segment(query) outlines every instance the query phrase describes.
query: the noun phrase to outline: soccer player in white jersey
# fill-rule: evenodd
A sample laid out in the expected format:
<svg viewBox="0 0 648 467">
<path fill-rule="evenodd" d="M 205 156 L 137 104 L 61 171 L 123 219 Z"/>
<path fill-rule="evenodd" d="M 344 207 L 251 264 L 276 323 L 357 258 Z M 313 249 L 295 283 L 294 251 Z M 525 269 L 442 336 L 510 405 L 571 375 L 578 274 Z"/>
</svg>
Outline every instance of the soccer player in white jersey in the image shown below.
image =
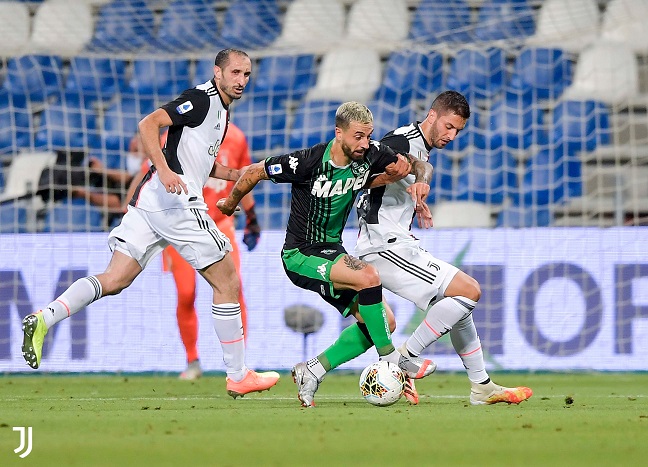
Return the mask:
<svg viewBox="0 0 648 467">
<path fill-rule="evenodd" d="M 24 318 L 22 354 L 30 367 L 37 369 L 41 362 L 43 339 L 50 327 L 104 296 L 117 294 L 128 287 L 154 257 L 170 244 L 207 280 L 213 290 L 212 312 L 215 330 L 221 345 L 227 373 L 226 391 L 235 398 L 254 391 L 268 390 L 280 377 L 276 372 L 256 373 L 245 366 L 245 348 L 240 307 L 238 301 L 240 284 L 230 252 L 232 248 L 228 239 L 217 227 L 207 212 L 202 190 L 210 176 L 237 181 L 240 171 L 221 166 L 215 159 L 220 145 L 226 135 L 229 118 L 229 104 L 241 97 L 251 75 L 251 60 L 245 52 L 233 49 L 219 51 L 215 59 L 214 77 L 205 83 L 185 91 L 177 98 L 143 118 L 138 125 L 144 152 L 153 164 L 138 186 L 122 221 L 109 235 L 109 245 L 113 255 L 104 273 L 76 280 L 64 293 L 45 308 Z M 160 147 L 160 129 L 169 127 L 168 138 L 163 151 Z"/>
<path fill-rule="evenodd" d="M 482 349 L 472 315 L 481 294 L 479 282 L 454 266 L 437 258 L 419 246 L 419 242 L 411 233 L 410 228 L 415 214 L 422 228 L 432 227 L 432 216 L 425 203 L 417 209 L 406 190 L 414 180 L 411 175 L 399 181 L 368 190 L 359 201 L 360 230 L 355 252 L 358 257 L 377 268 L 384 287 L 396 294 L 411 301 L 427 313 L 424 320 L 399 350 L 405 355 L 418 356 L 426 348 L 449 331 L 453 347 L 462 360 L 471 384 L 470 403 L 476 405 L 504 402 L 516 404 L 531 397 L 532 391 L 527 387 L 508 388 L 495 384 L 486 372 Z M 427 162 L 431 149 L 443 149 L 463 129 L 470 114 L 468 102 L 459 92 L 447 91 L 440 94 L 434 101 L 424 121 L 403 126 L 385 135 L 381 141 L 399 153 L 408 153 Z M 418 404 L 418 396 L 413 380 L 408 378 L 405 395 L 411 403 Z"/>
</svg>

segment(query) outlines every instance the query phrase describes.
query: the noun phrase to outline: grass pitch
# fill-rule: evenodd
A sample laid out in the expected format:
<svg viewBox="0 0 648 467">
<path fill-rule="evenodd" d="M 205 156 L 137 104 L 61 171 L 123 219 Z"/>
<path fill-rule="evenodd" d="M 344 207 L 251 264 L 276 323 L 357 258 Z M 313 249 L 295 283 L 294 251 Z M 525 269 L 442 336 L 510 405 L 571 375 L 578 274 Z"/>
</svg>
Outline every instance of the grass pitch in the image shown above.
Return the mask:
<svg viewBox="0 0 648 467">
<path fill-rule="evenodd" d="M 469 406 L 468 395 L 469 388 L 466 375 L 439 373 L 417 383 L 422 398 L 419 406 L 409 406 L 404 399 L 392 407 L 379 408 L 362 401 L 357 388 L 357 374 L 333 374 L 325 380 L 316 396 L 317 408 L 300 409 L 290 374 L 283 374 L 278 386 L 269 391 L 234 400 L 225 393 L 224 375 L 209 375 L 194 383 L 177 380 L 175 376 L 50 376 L 42 374 L 0 376 L 0 465 L 77 466 L 314 466 L 413 466 L 420 465 L 476 466 L 645 466 L 648 455 L 648 374 L 494 374 L 499 384 L 532 386 L 534 397 L 520 405 Z M 12 450 L 18 446 L 19 433 L 11 429 L 16 426 L 33 426 L 33 451 L 23 460 Z"/>
</svg>

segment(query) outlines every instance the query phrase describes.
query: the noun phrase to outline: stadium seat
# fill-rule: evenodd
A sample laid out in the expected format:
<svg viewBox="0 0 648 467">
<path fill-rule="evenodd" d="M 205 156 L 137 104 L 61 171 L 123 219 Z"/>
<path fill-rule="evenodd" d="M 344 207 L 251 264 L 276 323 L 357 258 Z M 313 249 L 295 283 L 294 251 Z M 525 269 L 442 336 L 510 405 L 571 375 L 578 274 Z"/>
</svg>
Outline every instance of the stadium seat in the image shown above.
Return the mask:
<svg viewBox="0 0 648 467">
<path fill-rule="evenodd" d="M 491 107 L 489 113 L 489 147 L 494 148 L 505 147 L 517 150 L 524 150 L 534 145 L 547 145 L 548 138 L 543 127 L 543 113 L 541 108 L 535 103 L 528 104 L 525 100 L 508 97 L 496 101 Z"/>
<path fill-rule="evenodd" d="M 389 50 L 407 38 L 409 25 L 408 8 L 405 0 L 357 0 L 351 6 L 347 21 L 345 41 L 359 47 L 371 47 Z"/>
<path fill-rule="evenodd" d="M 483 41 L 504 40 L 512 40 L 524 38 L 532 34 L 534 30 L 534 17 L 532 9 L 526 0 L 486 0 L 481 5 L 479 12 L 475 34 L 478 39 Z"/>
<path fill-rule="evenodd" d="M 3 89 L 0 92 L 0 154 L 9 154 L 18 153 L 20 149 L 30 147 L 33 143 L 32 136 L 33 126 L 32 115 L 24 96 L 18 95 L 12 95 Z"/>
<path fill-rule="evenodd" d="M 283 27 L 279 36 L 273 44 L 273 48 L 281 48 L 299 52 L 308 52 L 312 49 L 317 50 L 323 50 L 339 42 L 344 33 L 345 17 L 344 7 L 340 2 L 328 0 L 294 0 L 288 7 L 284 18 Z"/>
<path fill-rule="evenodd" d="M 213 2 L 206 0 L 174 0 L 169 3 L 162 16 L 157 35 L 157 42 L 162 49 L 173 52 L 198 50 L 212 46 L 217 42 L 218 32 L 219 27 Z"/>
<path fill-rule="evenodd" d="M 140 99 L 124 96 L 115 102 L 105 111 L 103 124 L 102 141 L 103 148 L 109 151 L 127 151 L 130 140 L 137 130 L 137 126 L 140 119 L 155 109 L 155 102 L 151 99 Z"/>
<path fill-rule="evenodd" d="M 64 56 L 73 56 L 82 50 L 92 37 L 93 33 L 93 20 L 91 6 L 85 2 L 71 1 L 46 1 L 37 8 L 34 18 L 30 44 L 31 49 L 38 53 L 49 53 Z"/>
<path fill-rule="evenodd" d="M 132 52 L 156 44 L 155 35 L 155 16 L 145 0 L 116 0 L 101 6 L 95 25 L 95 33 L 87 49 L 96 52 Z"/>
<path fill-rule="evenodd" d="M 496 221 L 496 227 L 519 228 L 544 227 L 552 224 L 552 217 L 550 208 L 543 206 L 522 206 L 512 205 L 500 211 Z"/>
<path fill-rule="evenodd" d="M 509 84 L 509 89 L 525 93 L 530 92 L 532 100 L 543 99 L 558 99 L 565 88 L 571 84 L 573 71 L 571 57 L 560 49 L 527 47 L 516 58 Z"/>
<path fill-rule="evenodd" d="M 383 86 L 377 92 L 374 99 L 367 104 L 373 115 L 374 120 L 373 125 L 374 126 L 373 139 L 380 139 L 388 132 L 403 125 L 413 122 L 416 118 L 413 107 L 411 104 L 411 91 L 394 97 L 390 97 L 391 91 Z"/>
<path fill-rule="evenodd" d="M 265 183 L 260 185 L 252 191 L 257 208 L 257 216 L 259 223 L 264 230 L 271 229 L 285 230 L 287 224 L 290 211 L 291 195 L 291 184 L 283 184 Z"/>
<path fill-rule="evenodd" d="M 5 169 L 5 188 L 0 197 L 0 202 L 18 199 L 24 197 L 32 196 L 37 190 L 41 173 L 47 167 L 53 166 L 57 156 L 52 152 L 22 153 L 14 156 L 8 169 Z"/>
<path fill-rule="evenodd" d="M 560 48 L 572 52 L 579 52 L 585 47 L 597 39 L 599 35 L 600 14 L 597 0 L 545 0 L 541 6 L 535 34 L 527 39 L 527 44 L 536 46 Z"/>
<path fill-rule="evenodd" d="M 50 207 L 45 213 L 43 232 L 75 232 L 98 231 L 103 230 L 103 217 L 101 211 L 82 199 L 73 199 L 69 201 L 65 200 Z"/>
<path fill-rule="evenodd" d="M 313 145 L 331 140 L 334 136 L 335 114 L 337 109 L 342 102 L 336 101 L 314 100 L 315 101 L 306 100 L 295 112 L 294 119 L 289 134 L 289 145 L 290 149 L 300 149 L 309 147 Z"/>
<path fill-rule="evenodd" d="M 435 228 L 486 228 L 492 226 L 490 209 L 486 204 L 470 201 L 446 201 L 435 205 L 432 209 L 432 215 Z"/>
<path fill-rule="evenodd" d="M 611 42 L 596 42 L 586 49 L 580 54 L 576 67 L 573 83 L 565 92 L 563 98 L 575 100 L 582 100 L 589 99 L 600 100 L 612 104 L 627 102 L 627 100 L 637 97 L 639 93 L 639 76 L 637 59 L 633 51 L 624 44 Z"/>
<path fill-rule="evenodd" d="M 28 101 L 37 102 L 43 102 L 53 95 L 59 94 L 63 87 L 63 83 L 61 71 L 62 67 L 62 62 L 60 57 L 56 56 L 34 55 L 26 55 L 10 59 L 7 63 L 5 80 L 2 87 L 12 94 L 25 97 Z"/>
<path fill-rule="evenodd" d="M 371 49 L 337 48 L 325 54 L 319 69 L 316 85 L 307 93 L 307 99 L 314 100 L 332 100 L 345 101 L 354 100 L 360 102 L 366 102 L 372 97 L 380 85 L 382 74 L 380 57 L 377 51 Z"/>
<path fill-rule="evenodd" d="M 479 108 L 475 106 L 471 109 L 471 115 L 464 128 L 455 139 L 446 145 L 445 151 L 454 157 L 458 157 L 465 150 L 470 147 L 481 149 L 485 149 L 487 145 L 486 135 L 487 131 L 484 127 L 486 123 Z"/>
<path fill-rule="evenodd" d="M 646 27 L 646 21 L 648 18 L 648 2 L 641 0 L 612 0 L 608 2 L 603 18 L 601 36 L 603 40 L 623 43 L 637 53 L 644 53 L 648 52 L 648 30 Z"/>
<path fill-rule="evenodd" d="M 285 147 L 286 119 L 287 121 L 286 111 L 281 100 L 277 100 L 267 97 L 253 97 L 236 104 L 235 110 L 232 113 L 232 122 L 236 124 L 243 132 L 246 135 L 251 151 L 267 150 L 277 148 Z"/>
<path fill-rule="evenodd" d="M 65 88 L 67 92 L 74 92 L 82 96 L 85 102 L 92 102 L 98 100 L 102 102 L 106 102 L 112 99 L 115 93 L 121 91 L 125 86 L 125 69 L 126 65 L 124 61 L 118 59 L 83 56 L 75 56 L 70 61 L 69 72 L 66 79 L 66 84 Z"/>
<path fill-rule="evenodd" d="M 405 93 L 412 89 L 412 99 L 428 99 L 430 95 L 438 93 L 444 87 L 443 66 L 443 58 L 441 54 L 433 51 L 425 53 L 406 49 L 395 51 L 390 54 L 386 64 L 382 86 L 397 92 Z"/>
<path fill-rule="evenodd" d="M 269 97 L 273 99 L 298 101 L 304 97 L 309 89 L 315 85 L 317 75 L 315 56 L 310 54 L 296 55 L 290 55 L 268 56 L 261 59 L 254 74 L 253 80 L 248 86 L 247 92 Z"/>
<path fill-rule="evenodd" d="M 432 178 L 430 185 L 430 190 L 427 201 L 434 204 L 443 200 L 447 200 L 451 199 L 454 187 L 453 178 L 453 161 L 445 150 L 439 150 L 433 149 L 430 154 L 428 162 L 434 167 Z"/>
<path fill-rule="evenodd" d="M 409 38 L 417 42 L 424 42 L 432 44 L 443 43 L 467 43 L 473 40 L 469 33 L 470 27 L 470 7 L 465 0 L 455 0 L 451 2 L 440 2 L 436 0 L 422 0 L 412 15 L 412 23 L 410 29 Z"/>
<path fill-rule="evenodd" d="M 158 59 L 140 58 L 133 61 L 133 67 L 132 76 L 125 91 L 127 94 L 130 93 L 139 98 L 143 98 L 154 99 L 158 102 L 165 102 L 176 97 L 183 91 L 190 88 L 189 59 Z"/>
<path fill-rule="evenodd" d="M 234 0 L 226 12 L 219 40 L 223 47 L 241 48 L 247 50 L 266 47 L 276 39 L 281 31 L 280 14 L 279 6 L 276 0 Z"/>
<path fill-rule="evenodd" d="M 606 105 L 600 102 L 588 100 L 590 101 L 562 101 L 553 110 L 553 122 L 551 138 L 553 143 L 560 146 L 564 152 L 570 156 L 577 156 L 580 151 L 591 151 L 600 145 L 610 144 L 610 136 L 609 113 Z"/>
<path fill-rule="evenodd" d="M 519 192 L 513 193 L 512 198 L 514 205 L 523 206 L 545 206 L 558 203 L 568 195 L 566 170 L 567 160 L 559 150 L 543 149 L 531 157 L 526 163 L 525 170 Z M 580 180 L 574 180 L 574 196 L 579 196 L 577 186 Z"/>
<path fill-rule="evenodd" d="M 27 232 L 27 210 L 25 206 L 14 202 L 10 202 L 8 203 L 0 204 L 0 234 L 17 233 L 22 233 Z"/>
<path fill-rule="evenodd" d="M 192 86 L 194 86 L 205 83 L 205 82 L 214 77 L 214 63 L 215 57 L 208 58 L 202 58 L 196 61 L 195 64 L 193 76 L 193 80 L 191 82 Z M 249 90 L 249 83 L 246 89 L 246 94 Z"/>
<path fill-rule="evenodd" d="M 505 55 L 501 49 L 497 48 L 482 49 L 478 48 L 465 48 L 458 51 L 451 63 L 448 81 L 448 87 L 465 95 L 470 103 L 475 99 L 489 99 L 494 97 L 501 91 L 506 70 Z"/>
<path fill-rule="evenodd" d="M 81 151 L 100 147 L 100 139 L 96 126 L 95 113 L 91 105 L 81 102 L 76 94 L 65 94 L 61 99 L 46 106 L 41 116 L 40 127 L 37 131 L 35 141 L 35 147 L 39 150 L 74 150 Z"/>
<path fill-rule="evenodd" d="M 0 35 L 3 39 L 0 42 L 0 56 L 6 57 L 21 54 L 26 51 L 30 36 L 31 24 L 29 8 L 26 4 L 14 1 L 0 2 Z"/>
<path fill-rule="evenodd" d="M 461 160 L 457 185 L 457 200 L 474 201 L 490 204 L 502 204 L 509 193 L 517 189 L 517 178 L 516 159 L 509 153 L 501 148 L 493 151 L 474 151 Z"/>
</svg>

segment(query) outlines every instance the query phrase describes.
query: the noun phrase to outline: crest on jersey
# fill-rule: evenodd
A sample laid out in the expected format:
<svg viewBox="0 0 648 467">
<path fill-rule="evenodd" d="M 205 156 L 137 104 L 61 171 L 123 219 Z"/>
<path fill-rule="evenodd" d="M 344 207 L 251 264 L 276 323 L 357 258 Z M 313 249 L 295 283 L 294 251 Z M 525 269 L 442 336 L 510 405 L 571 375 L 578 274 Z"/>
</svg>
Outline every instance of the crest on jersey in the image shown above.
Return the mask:
<svg viewBox="0 0 648 467">
<path fill-rule="evenodd" d="M 177 113 L 182 115 L 192 110 L 193 108 L 191 101 L 187 101 L 176 107 L 176 109 Z"/>
<path fill-rule="evenodd" d="M 351 170 L 354 176 L 359 176 L 363 174 L 367 171 L 369 167 L 367 163 L 363 162 L 357 162 L 353 161 L 351 165 Z"/>
</svg>

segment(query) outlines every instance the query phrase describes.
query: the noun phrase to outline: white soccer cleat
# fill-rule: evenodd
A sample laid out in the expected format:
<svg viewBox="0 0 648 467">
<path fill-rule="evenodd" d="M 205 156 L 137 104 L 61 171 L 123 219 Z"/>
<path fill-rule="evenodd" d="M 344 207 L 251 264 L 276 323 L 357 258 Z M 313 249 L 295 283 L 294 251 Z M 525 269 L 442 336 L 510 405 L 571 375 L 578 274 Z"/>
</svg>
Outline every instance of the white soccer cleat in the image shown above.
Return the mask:
<svg viewBox="0 0 648 467">
<path fill-rule="evenodd" d="M 498 385 L 492 382 L 484 385 L 476 383 L 471 383 L 470 403 L 473 405 L 489 405 L 498 403 L 517 404 L 530 398 L 533 393 L 531 389 L 527 387 L 521 387 L 509 388 Z"/>
<path fill-rule="evenodd" d="M 203 374 L 199 360 L 196 360 L 189 363 L 185 371 L 183 371 L 179 376 L 179 380 L 192 381 L 199 379 Z"/>
<path fill-rule="evenodd" d="M 292 373 L 293 379 L 298 389 L 298 397 L 303 407 L 315 407 L 314 398 L 315 393 L 318 389 L 320 380 L 308 369 L 306 362 L 302 362 L 295 365 L 292 369 Z"/>
</svg>

